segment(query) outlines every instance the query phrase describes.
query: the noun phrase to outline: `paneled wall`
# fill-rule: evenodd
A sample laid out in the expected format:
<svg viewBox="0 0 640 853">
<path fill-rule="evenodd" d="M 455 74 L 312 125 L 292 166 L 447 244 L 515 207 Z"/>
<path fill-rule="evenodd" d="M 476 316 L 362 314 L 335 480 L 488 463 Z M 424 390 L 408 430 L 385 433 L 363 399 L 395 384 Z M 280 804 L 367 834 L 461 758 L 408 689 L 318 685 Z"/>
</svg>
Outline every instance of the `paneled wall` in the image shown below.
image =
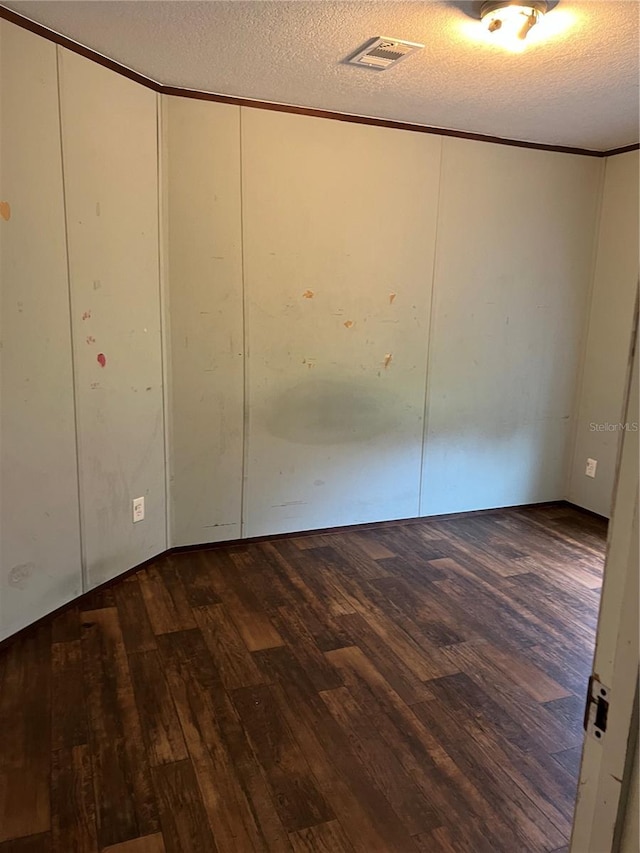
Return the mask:
<svg viewBox="0 0 640 853">
<path fill-rule="evenodd" d="M 245 532 L 248 536 L 418 515 L 427 352 L 442 139 L 434 136 L 243 108 L 242 115 L 243 204 L 248 355 Z"/>
<path fill-rule="evenodd" d="M 0 640 L 90 588 L 166 549 L 165 475 L 159 272 L 157 95 L 144 88 L 2 20 L 0 24 L 1 64 L 0 230 L 1 250 L 1 435 Z M 132 498 L 142 496 L 146 499 L 146 520 L 132 524 Z"/>
<path fill-rule="evenodd" d="M 422 514 L 429 515 L 552 500 L 564 497 L 571 438 L 572 415 L 588 302 L 593 238 L 602 163 L 596 159 L 452 139 L 445 139 L 435 281 L 435 298 L 429 380 L 428 416 L 422 496 Z"/>
<path fill-rule="evenodd" d="M 180 98 L 163 98 L 163 106 L 168 288 L 167 312 L 171 346 L 170 395 L 171 545 L 185 545 L 241 537 L 241 506 L 243 475 L 244 359 L 240 169 L 240 111 L 238 107 Z"/>
<path fill-rule="evenodd" d="M 163 381 L 161 347 L 159 270 L 157 94 L 73 53 L 60 49 L 60 89 L 78 438 L 83 553 L 88 587 L 94 586 L 166 549 L 163 396 Z M 145 497 L 145 521 L 132 524 L 132 498 Z"/>
<path fill-rule="evenodd" d="M 594 455 L 612 478 L 613 451 L 586 443 L 585 422 L 612 413 L 622 394 L 637 253 L 637 155 L 616 157 L 608 163 L 593 299 L 589 304 L 604 162 L 595 158 L 536 151 L 194 100 L 164 97 L 2 21 L 0 238 L 2 251 L 0 640 L 80 593 L 173 546 L 566 497 L 570 459 L 576 458 L 571 499 L 602 512 L 607 507 L 582 489 L 578 475 L 584 454 Z M 133 525 L 131 501 L 138 496 L 146 500 L 146 519 Z M 574 411 L 579 412 L 575 455 L 572 446 Z M 609 495 L 608 480 L 595 481 Z"/>
<path fill-rule="evenodd" d="M 69 305 L 58 100 L 56 46 L 4 21 L 0 25 L 0 276 L 0 341 L 0 638 L 5 637 L 82 592 L 78 495 Z"/>
<path fill-rule="evenodd" d="M 637 151 L 607 158 L 593 287 L 576 425 L 575 442 L 568 495 L 570 500 L 602 515 L 610 515 L 618 449 L 621 436 L 619 426 L 624 408 L 627 371 L 638 282 L 640 246 L 639 199 L 639 155 Z M 595 478 L 585 477 L 586 458 L 596 459 L 598 464 Z"/>
<path fill-rule="evenodd" d="M 594 236 L 603 163 L 596 159 L 507 147 L 241 108 L 242 198 L 246 355 L 243 535 L 247 536 L 564 498 L 572 437 L 572 419 L 588 306 Z M 215 334 L 187 340 L 200 369 L 176 369 L 176 352 L 186 353 L 188 325 L 205 328 L 189 288 L 190 275 L 176 275 L 172 254 L 206 256 L 182 221 L 183 207 L 170 235 L 171 323 L 180 310 L 179 327 L 172 329 L 174 387 L 187 404 L 172 406 L 174 428 L 190 439 L 184 446 L 201 464 L 173 465 L 188 506 L 206 487 L 221 495 L 238 481 L 230 470 L 222 480 L 216 468 L 226 459 L 214 446 L 219 437 L 201 428 L 211 421 L 201 370 Z M 195 139 L 194 115 L 209 144 L 169 145 L 169 158 L 181 164 L 170 184 L 170 222 L 179 186 L 203 186 L 203 175 L 213 176 L 215 124 L 234 108 L 166 99 Z M 188 193 L 204 219 L 196 226 L 212 236 L 219 230 L 216 207 L 203 208 L 193 190 Z M 221 377 L 212 380 L 220 393 L 228 394 L 229 368 L 221 361 Z M 225 283 L 213 287 L 227 304 Z M 237 305 L 223 316 L 238 319 Z M 223 516 L 217 509 L 211 523 L 221 523 Z"/>
</svg>

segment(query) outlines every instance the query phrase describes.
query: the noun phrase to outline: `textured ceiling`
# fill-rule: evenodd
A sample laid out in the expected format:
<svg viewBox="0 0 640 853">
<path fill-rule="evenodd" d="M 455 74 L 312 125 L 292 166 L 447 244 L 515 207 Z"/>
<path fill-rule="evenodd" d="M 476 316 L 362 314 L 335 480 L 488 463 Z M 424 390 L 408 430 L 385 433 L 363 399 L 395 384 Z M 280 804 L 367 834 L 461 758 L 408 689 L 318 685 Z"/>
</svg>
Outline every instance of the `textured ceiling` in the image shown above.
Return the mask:
<svg viewBox="0 0 640 853">
<path fill-rule="evenodd" d="M 472 16 L 478 2 L 353 2 L 265 0 L 258 1 L 132 0 L 125 2 L 94 0 L 5 1 L 5 5 L 164 84 L 237 96 L 385 118 L 530 141 L 606 150 L 639 141 L 639 0 L 573 2 L 561 0 L 537 28 L 540 41 L 512 54 L 487 42 L 481 24 Z M 424 43 L 427 47 L 386 72 L 344 65 L 343 59 L 370 38 L 381 34 Z"/>
</svg>

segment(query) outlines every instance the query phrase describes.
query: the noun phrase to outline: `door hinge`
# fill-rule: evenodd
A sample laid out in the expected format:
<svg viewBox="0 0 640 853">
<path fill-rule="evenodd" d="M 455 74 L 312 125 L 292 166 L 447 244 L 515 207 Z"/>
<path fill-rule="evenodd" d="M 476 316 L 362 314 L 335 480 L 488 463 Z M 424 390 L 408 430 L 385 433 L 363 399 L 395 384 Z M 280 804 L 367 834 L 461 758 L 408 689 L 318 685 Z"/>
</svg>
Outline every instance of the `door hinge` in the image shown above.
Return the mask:
<svg viewBox="0 0 640 853">
<path fill-rule="evenodd" d="M 589 679 L 584 718 L 584 727 L 587 733 L 597 740 L 602 740 L 607 730 L 607 724 L 609 707 L 611 699 L 610 694 L 610 689 L 601 683 L 599 679 L 596 675 L 591 675 Z"/>
</svg>

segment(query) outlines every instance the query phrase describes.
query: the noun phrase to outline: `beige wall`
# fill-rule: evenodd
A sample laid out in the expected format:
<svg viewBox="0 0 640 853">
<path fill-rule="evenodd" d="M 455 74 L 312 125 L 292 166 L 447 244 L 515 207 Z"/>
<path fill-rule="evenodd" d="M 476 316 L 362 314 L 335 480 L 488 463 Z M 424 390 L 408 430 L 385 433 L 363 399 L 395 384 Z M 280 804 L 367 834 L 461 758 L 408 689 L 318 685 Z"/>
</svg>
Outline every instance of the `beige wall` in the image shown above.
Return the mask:
<svg viewBox="0 0 640 853">
<path fill-rule="evenodd" d="M 73 53 L 60 49 L 60 88 L 74 362 L 83 555 L 88 589 L 99 584 L 166 549 L 163 396 L 159 287 L 157 94 Z M 132 499 L 144 495 L 146 515 L 144 522 L 132 524 Z"/>
<path fill-rule="evenodd" d="M 640 807 L 639 763 L 638 747 L 636 743 L 633 757 L 627 795 L 624 812 L 620 817 L 622 821 L 622 827 L 620 849 L 620 853 L 637 853 L 640 848 L 640 829 L 639 825 Z M 637 717 L 635 723 L 637 724 Z"/>
<path fill-rule="evenodd" d="M 616 425 L 621 421 L 639 270 L 639 155 L 638 151 L 607 158 L 587 336 L 576 416 L 575 441 L 568 494 L 569 500 L 607 517 L 610 512 L 620 431 L 605 428 L 607 424 Z M 595 479 L 584 476 L 587 457 L 599 461 Z"/>
<path fill-rule="evenodd" d="M 171 323 L 179 311 L 179 327 L 172 327 L 174 394 L 188 395 L 189 405 L 172 405 L 172 427 L 183 448 L 171 456 L 183 512 L 209 489 L 221 493 L 219 465 L 231 463 L 219 450 L 220 431 L 204 429 L 212 417 L 202 368 L 216 339 L 216 315 L 235 328 L 241 308 L 229 301 L 225 282 L 216 277 L 199 235 L 220 234 L 220 206 L 196 204 L 199 224 L 187 227 L 181 215 L 193 188 L 207 182 L 208 197 L 229 200 L 229 183 L 214 173 L 225 122 L 240 122 L 241 138 L 245 354 L 243 532 L 246 536 L 564 498 L 572 432 L 572 413 L 587 315 L 593 244 L 603 163 L 596 159 L 477 143 L 250 109 L 165 98 L 163 115 L 171 135 L 169 160 L 180 164 L 168 181 Z M 216 314 L 201 317 L 192 300 L 198 287 L 210 293 Z M 214 386 L 225 395 L 235 380 L 227 362 L 221 360 Z M 209 500 L 209 525 L 232 521 Z M 235 480 L 231 471 L 224 482 L 235 508 Z M 233 530 L 215 527 L 215 537 L 234 538 Z M 184 525 L 176 525 L 173 542 L 184 542 Z"/>
<path fill-rule="evenodd" d="M 0 26 L 0 198 L 10 206 L 0 218 L 0 639 L 82 592 L 78 490 L 65 225 L 57 80 L 57 52 L 53 44 L 3 22 Z"/>
<path fill-rule="evenodd" d="M 179 546 L 241 537 L 241 505 L 243 480 L 244 368 L 240 148 L 240 111 L 238 107 L 179 98 L 164 98 L 162 106 L 164 130 L 164 169 L 166 224 L 167 324 L 171 355 L 168 376 L 170 389 L 170 511 L 172 544 Z"/>
<path fill-rule="evenodd" d="M 260 110 L 242 109 L 243 202 L 247 355 L 247 425 L 244 519 L 247 536 L 419 515 L 425 385 L 442 140 L 437 137 Z"/>
<path fill-rule="evenodd" d="M 1 25 L 1 198 L 11 205 L 11 218 L 0 220 L 2 315 L 0 456 L 1 460 L 0 640 L 90 588 L 166 549 L 164 442 L 159 276 L 157 96 L 151 91 L 2 20 Z M 133 525 L 131 500 L 145 496 L 147 520 Z"/>
<path fill-rule="evenodd" d="M 589 158 L 445 138 L 438 234 L 422 503 L 422 514 L 427 515 L 554 500 L 564 497 L 571 436 L 571 418 L 586 316 L 601 162 Z"/>
<path fill-rule="evenodd" d="M 604 163 L 596 158 L 521 149 L 185 99 L 166 98 L 2 21 L 1 198 L 11 201 L 12 217 L 0 220 L 2 256 L 2 549 L 0 567 L 0 639 L 87 589 L 172 546 L 294 530 L 563 498 L 571 455 L 571 405 L 578 398 L 582 419 L 595 345 L 593 305 L 581 394 L 577 382 L 585 341 L 594 239 Z M 608 164 L 594 291 L 594 306 L 613 263 L 625 254 L 628 157 Z M 146 497 L 146 521 L 132 524 L 131 500 Z M 621 306 L 607 327 L 610 338 L 627 318 Z"/>
</svg>

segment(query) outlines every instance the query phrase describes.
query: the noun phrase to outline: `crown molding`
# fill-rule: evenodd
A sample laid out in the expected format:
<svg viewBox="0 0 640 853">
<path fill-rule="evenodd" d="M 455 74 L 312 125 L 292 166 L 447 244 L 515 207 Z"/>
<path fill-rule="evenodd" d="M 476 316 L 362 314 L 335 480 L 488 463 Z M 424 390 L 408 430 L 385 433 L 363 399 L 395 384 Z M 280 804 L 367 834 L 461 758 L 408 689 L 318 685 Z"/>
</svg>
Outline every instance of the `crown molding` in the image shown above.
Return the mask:
<svg viewBox="0 0 640 853">
<path fill-rule="evenodd" d="M 622 147 L 605 151 L 527 141 L 386 119 L 251 99 L 165 85 L 146 76 L 12 10 L 0 4 L 0 18 L 14 24 L 123 76 L 160 94 L 222 103 L 244 107 L 267 110 L 380 127 L 531 149 L 602 158 L 616 155 L 640 149 L 640 143 L 635 143 Z"/>
</svg>

